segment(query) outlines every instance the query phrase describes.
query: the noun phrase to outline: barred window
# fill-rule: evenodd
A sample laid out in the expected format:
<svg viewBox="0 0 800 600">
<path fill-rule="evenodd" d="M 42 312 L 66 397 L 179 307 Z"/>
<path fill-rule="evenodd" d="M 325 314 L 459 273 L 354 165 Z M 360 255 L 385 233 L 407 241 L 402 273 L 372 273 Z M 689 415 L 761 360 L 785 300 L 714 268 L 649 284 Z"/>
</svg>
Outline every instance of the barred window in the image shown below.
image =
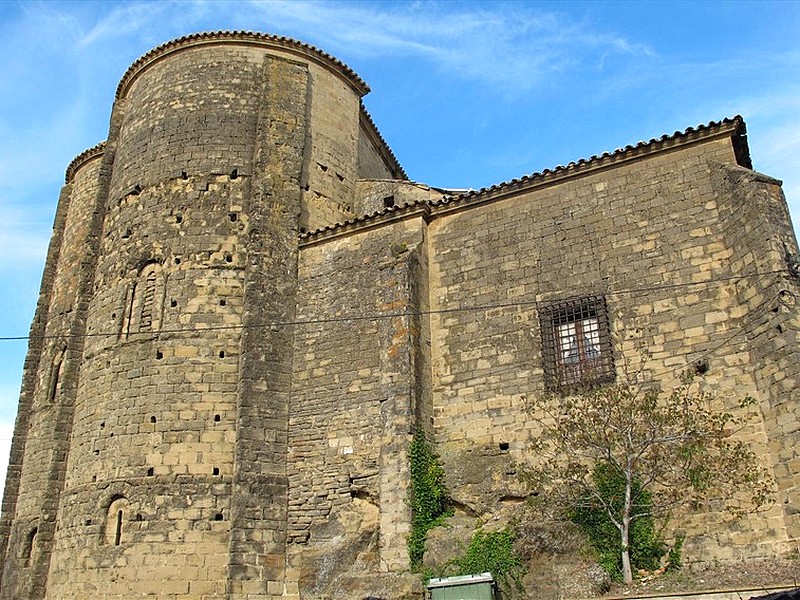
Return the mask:
<svg viewBox="0 0 800 600">
<path fill-rule="evenodd" d="M 545 380 L 546 389 L 553 391 L 568 391 L 614 381 L 614 367 L 608 318 L 604 297 L 588 297 L 565 300 L 543 307 L 540 312 Z"/>
</svg>

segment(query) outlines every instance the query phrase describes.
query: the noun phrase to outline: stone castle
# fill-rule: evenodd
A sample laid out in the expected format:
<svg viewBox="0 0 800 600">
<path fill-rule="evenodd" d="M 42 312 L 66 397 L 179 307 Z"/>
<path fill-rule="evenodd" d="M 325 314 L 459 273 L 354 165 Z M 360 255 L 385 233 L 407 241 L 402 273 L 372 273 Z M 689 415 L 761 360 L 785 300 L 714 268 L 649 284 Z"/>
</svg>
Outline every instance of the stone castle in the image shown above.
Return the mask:
<svg viewBox="0 0 800 600">
<path fill-rule="evenodd" d="M 752 170 L 743 119 L 725 119 L 477 191 L 451 192 L 411 182 L 360 102 L 369 87 L 340 61 L 304 43 L 263 34 L 223 32 L 193 35 L 164 44 L 135 61 L 119 82 L 107 141 L 79 155 L 67 169 L 31 333 L 0 524 L 3 599 L 231 599 L 415 597 L 420 584 L 408 571 L 408 448 L 412 432 L 423 428 L 440 454 L 457 511 L 491 520 L 524 499 L 508 466 L 524 459 L 532 432 L 524 397 L 621 376 L 626 369 L 669 387 L 688 369 L 721 398 L 757 398 L 761 418 L 747 433 L 778 485 L 777 503 L 770 510 L 723 528 L 708 513 L 687 516 L 689 559 L 779 555 L 795 548 L 800 534 L 800 374 L 797 246 L 779 181 Z"/>
</svg>

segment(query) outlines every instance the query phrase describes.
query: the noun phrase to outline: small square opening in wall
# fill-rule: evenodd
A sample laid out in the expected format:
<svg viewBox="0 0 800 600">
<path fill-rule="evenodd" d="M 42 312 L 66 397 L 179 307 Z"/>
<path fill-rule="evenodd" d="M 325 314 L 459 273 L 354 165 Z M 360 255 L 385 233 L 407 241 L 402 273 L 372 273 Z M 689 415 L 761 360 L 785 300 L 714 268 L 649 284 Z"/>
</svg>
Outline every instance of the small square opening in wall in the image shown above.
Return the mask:
<svg viewBox="0 0 800 600">
<path fill-rule="evenodd" d="M 589 388 L 613 381 L 615 374 L 609 323 L 605 299 L 599 296 L 583 297 L 556 302 L 541 308 L 540 315 L 545 383 L 546 389 L 566 393 L 584 388 Z"/>
</svg>

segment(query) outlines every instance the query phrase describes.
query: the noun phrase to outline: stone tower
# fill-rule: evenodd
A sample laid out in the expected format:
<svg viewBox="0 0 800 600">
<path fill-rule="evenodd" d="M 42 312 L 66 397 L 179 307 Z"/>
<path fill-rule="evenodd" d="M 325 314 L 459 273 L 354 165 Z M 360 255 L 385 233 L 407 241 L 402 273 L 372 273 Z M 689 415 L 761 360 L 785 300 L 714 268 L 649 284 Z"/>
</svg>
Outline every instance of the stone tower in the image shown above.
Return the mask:
<svg viewBox="0 0 800 600">
<path fill-rule="evenodd" d="M 134 63 L 119 83 L 107 141 L 77 157 L 70 166 L 60 199 L 29 349 L 0 532 L 5 558 L 0 595 L 3 599 L 173 597 L 190 598 L 272 598 L 285 594 L 287 406 L 290 388 L 299 232 L 342 221 L 351 214 L 358 177 L 404 178 L 404 174 L 359 102 L 368 86 L 344 64 L 314 48 L 285 38 L 237 32 L 194 35 L 159 46 Z"/>
<path fill-rule="evenodd" d="M 119 83 L 107 141 L 77 157 L 67 170 L 31 334 L 0 525 L 0 600 L 128 600 L 147 596 L 173 600 L 349 600 L 368 597 L 407 600 L 421 597 L 421 578 L 409 572 L 409 448 L 413 432 L 422 430 L 437 449 L 455 516 L 426 557 L 444 564 L 469 542 L 477 526 L 521 522 L 532 492 L 517 476 L 519 464 L 538 460 L 529 443 L 540 434 L 525 400 L 543 392 L 563 393 L 628 377 L 670 391 L 689 372 L 722 410 L 733 411 L 743 395 L 756 399 L 760 414 L 741 433 L 776 481 L 777 504 L 728 526 L 712 508 L 679 515 L 686 561 L 770 560 L 795 552 L 800 535 L 800 255 L 780 181 L 753 170 L 742 117 L 724 119 L 475 191 L 449 192 L 409 181 L 359 101 L 368 88 L 347 66 L 314 48 L 286 38 L 238 32 L 194 35 L 162 45 L 134 63 Z"/>
</svg>

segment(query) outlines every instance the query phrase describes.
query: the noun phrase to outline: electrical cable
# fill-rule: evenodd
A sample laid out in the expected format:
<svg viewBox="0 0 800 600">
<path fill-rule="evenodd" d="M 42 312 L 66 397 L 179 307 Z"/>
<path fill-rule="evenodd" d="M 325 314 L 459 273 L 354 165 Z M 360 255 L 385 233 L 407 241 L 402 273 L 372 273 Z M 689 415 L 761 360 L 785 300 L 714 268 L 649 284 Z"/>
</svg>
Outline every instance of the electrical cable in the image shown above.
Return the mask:
<svg viewBox="0 0 800 600">
<path fill-rule="evenodd" d="M 372 321 L 397 318 L 484 311 L 501 308 L 511 308 L 547 305 L 550 301 L 534 300 L 518 300 L 513 301 L 462 307 L 391 312 L 387 313 L 308 319 L 300 319 L 252 324 L 245 324 L 210 326 L 191 329 L 182 328 L 162 329 L 157 331 L 133 332 L 128 336 L 152 336 L 156 335 L 193 334 L 216 331 L 273 328 L 347 322 Z M 695 286 L 704 286 L 786 273 L 783 269 L 745 275 L 721 277 L 699 282 L 687 282 L 638 287 L 619 290 L 607 289 L 606 295 L 625 295 Z M 73 339 L 84 339 L 96 337 L 110 337 L 119 335 L 119 331 L 76 334 L 62 334 L 35 336 L 39 340 L 64 338 Z M 32 340 L 31 335 L 24 336 L 0 336 L 0 342 Z"/>
</svg>

